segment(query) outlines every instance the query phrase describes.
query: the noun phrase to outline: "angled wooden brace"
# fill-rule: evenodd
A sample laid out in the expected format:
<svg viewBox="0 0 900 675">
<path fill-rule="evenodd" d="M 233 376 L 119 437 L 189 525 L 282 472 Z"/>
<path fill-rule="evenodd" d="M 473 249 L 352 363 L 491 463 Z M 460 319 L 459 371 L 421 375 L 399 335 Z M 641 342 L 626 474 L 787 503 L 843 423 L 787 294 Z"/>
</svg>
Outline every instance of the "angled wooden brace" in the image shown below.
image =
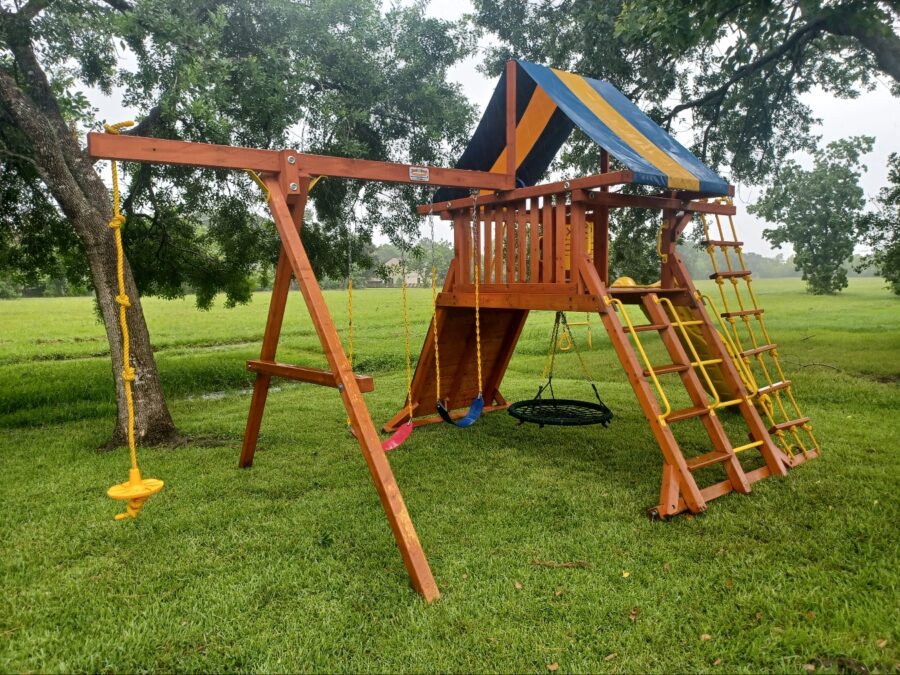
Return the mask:
<svg viewBox="0 0 900 675">
<path fill-rule="evenodd" d="M 269 205 L 283 245 L 282 256 L 290 266 L 286 271 L 280 263 L 276 281 L 278 293 L 273 292 L 266 337 L 275 337 L 270 347 L 272 356 L 280 327 L 291 271 L 296 279 L 334 377 L 353 430 L 371 475 L 414 588 L 428 603 L 439 597 L 438 589 L 387 458 L 381 448 L 381 441 L 362 397 L 359 385 L 350 365 L 299 235 L 298 224 L 302 221 L 309 176 L 299 176 L 299 193 L 303 195 L 290 210 L 278 175 L 269 174 L 263 177 L 270 192 Z M 259 421 L 255 421 L 255 429 L 248 420 L 248 438 L 252 434 L 254 447 Z M 260 393 L 259 418 L 265 395 Z M 268 387 L 257 380 L 260 392 Z M 247 440 L 242 458 L 247 454 Z M 257 387 L 253 396 L 257 399 Z M 252 450 L 248 458 L 252 462 Z"/>
</svg>

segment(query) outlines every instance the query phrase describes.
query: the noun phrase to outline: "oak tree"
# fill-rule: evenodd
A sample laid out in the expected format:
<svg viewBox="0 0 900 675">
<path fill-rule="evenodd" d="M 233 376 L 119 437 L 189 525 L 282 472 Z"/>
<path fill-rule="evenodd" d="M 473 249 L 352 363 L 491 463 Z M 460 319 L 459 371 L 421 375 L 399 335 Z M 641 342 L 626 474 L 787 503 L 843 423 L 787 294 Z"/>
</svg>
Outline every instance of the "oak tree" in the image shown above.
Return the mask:
<svg viewBox="0 0 900 675">
<path fill-rule="evenodd" d="M 115 252 L 110 228 L 110 196 L 101 174 L 106 168 L 86 154 L 83 132 L 101 127 L 85 93 L 88 87 L 118 97 L 140 122 L 131 134 L 267 148 L 293 147 L 297 150 L 384 160 L 439 163 L 455 156 L 471 122 L 472 110 L 447 79 L 447 69 L 466 54 L 470 43 L 455 25 L 426 16 L 423 2 L 383 10 L 378 0 L 318 0 L 314 2 L 223 0 L 0 0 L 0 264 L 31 275 L 60 271 L 93 287 L 111 348 L 114 374 L 122 371 L 119 328 L 116 319 Z M 128 187 L 125 196 L 126 289 L 133 302 L 128 314 L 136 381 L 137 435 L 142 442 L 167 442 L 178 438 L 164 398 L 139 295 L 178 296 L 193 290 L 199 307 L 208 307 L 218 292 L 231 304 L 249 300 L 254 275 L 277 257 L 278 241 L 260 206 L 260 193 L 247 177 L 234 173 L 145 165 L 127 165 Z M 351 239 L 343 220 L 352 201 L 376 199 L 375 187 L 363 193 L 358 183 L 324 180 L 312 193 L 315 214 L 302 233 L 318 272 L 339 274 L 349 245 L 364 257 L 370 235 L 363 225 Z M 113 442 L 124 439 L 125 409 L 121 380 L 116 376 L 119 409 Z"/>
<path fill-rule="evenodd" d="M 788 243 L 794 250 L 794 265 L 802 274 L 810 293 L 829 294 L 838 292 L 847 286 L 847 266 L 852 259 L 867 202 L 858 181 L 866 167 L 860 163 L 861 156 L 871 150 L 874 139 L 870 137 L 857 137 L 829 143 L 825 148 L 814 153 L 812 169 L 805 169 L 793 159 L 786 161 L 777 181 L 763 193 L 757 203 L 749 207 L 750 212 L 777 226 L 763 231 L 763 236 L 777 249 Z"/>
</svg>

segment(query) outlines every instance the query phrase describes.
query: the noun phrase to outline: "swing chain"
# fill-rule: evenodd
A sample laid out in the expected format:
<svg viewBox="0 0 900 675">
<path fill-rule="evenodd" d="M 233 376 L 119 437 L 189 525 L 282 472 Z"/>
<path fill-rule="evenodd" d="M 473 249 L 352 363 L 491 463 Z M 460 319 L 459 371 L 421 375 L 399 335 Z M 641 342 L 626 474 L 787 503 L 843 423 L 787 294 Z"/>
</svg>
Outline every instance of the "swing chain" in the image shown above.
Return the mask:
<svg viewBox="0 0 900 675">
<path fill-rule="evenodd" d="M 434 218 L 433 214 L 434 208 L 434 197 L 436 193 L 434 191 L 431 198 L 429 210 L 427 217 L 430 228 L 431 254 L 431 261 L 432 265 L 431 272 L 432 317 L 432 325 L 435 359 L 435 371 L 436 401 L 441 402 L 441 380 L 439 350 L 439 334 L 437 324 L 436 302 L 437 290 L 437 273 L 434 238 L 435 238 Z"/>
<path fill-rule="evenodd" d="M 406 267 L 406 248 L 404 243 L 401 247 L 402 304 L 403 308 L 406 376 L 407 392 L 407 405 L 409 420 L 412 424 L 413 416 L 412 392 L 411 387 L 412 381 L 411 356 L 408 303 L 408 289 Z"/>
<path fill-rule="evenodd" d="M 539 399 L 544 391 L 549 389 L 551 397 L 555 397 L 552 383 L 556 352 L 558 351 L 561 338 L 560 333 L 562 327 L 563 335 L 574 350 L 586 379 L 593 390 L 598 401 L 603 403 L 594 379 L 578 347 L 567 321 L 565 313 L 561 311 L 557 311 L 551 335 L 547 358 L 542 372 L 541 379 L 547 379 L 546 383 L 539 386 L 538 392 L 535 398 Z"/>
<path fill-rule="evenodd" d="M 476 342 L 477 375 L 479 396 L 483 396 L 482 365 L 480 329 L 480 265 L 481 259 L 479 254 L 476 259 L 474 269 L 475 316 Z M 476 233 L 476 222 L 478 219 L 478 205 L 477 200 L 478 192 L 473 189 L 472 194 L 473 201 L 472 214 L 470 226 L 474 237 Z M 477 234 L 479 241 L 476 242 L 476 250 L 480 251 L 480 226 Z"/>
</svg>

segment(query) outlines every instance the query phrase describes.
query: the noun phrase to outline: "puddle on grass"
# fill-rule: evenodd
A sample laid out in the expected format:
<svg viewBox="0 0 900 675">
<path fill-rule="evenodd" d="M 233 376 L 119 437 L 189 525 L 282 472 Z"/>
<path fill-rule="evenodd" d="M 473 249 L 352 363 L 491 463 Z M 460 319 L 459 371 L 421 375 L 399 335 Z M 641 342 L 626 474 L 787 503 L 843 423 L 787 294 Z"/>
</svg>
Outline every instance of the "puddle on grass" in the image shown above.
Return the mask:
<svg viewBox="0 0 900 675">
<path fill-rule="evenodd" d="M 217 401 L 233 396 L 244 397 L 252 394 L 252 387 L 232 390 L 223 390 L 205 393 L 198 396 L 194 395 L 186 397 L 186 400 L 194 400 Z M 272 386 L 268 389 L 270 393 L 283 391 L 283 387 Z"/>
</svg>

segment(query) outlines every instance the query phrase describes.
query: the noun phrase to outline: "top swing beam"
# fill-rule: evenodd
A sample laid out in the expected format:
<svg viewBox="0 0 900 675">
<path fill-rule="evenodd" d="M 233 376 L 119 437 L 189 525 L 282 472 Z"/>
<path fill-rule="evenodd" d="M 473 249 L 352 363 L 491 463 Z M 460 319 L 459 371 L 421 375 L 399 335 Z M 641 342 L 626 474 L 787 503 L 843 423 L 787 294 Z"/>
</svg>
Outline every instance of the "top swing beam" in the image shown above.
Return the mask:
<svg viewBox="0 0 900 675">
<path fill-rule="evenodd" d="M 565 196 L 553 209 L 560 209 L 556 223 L 571 217 L 571 271 L 537 284 L 494 283 L 481 285 L 482 308 L 573 309 L 606 312 L 601 300 L 608 287 L 607 257 L 608 217 L 610 208 L 631 207 L 661 209 L 667 231 L 661 246 L 671 251 L 693 212 L 734 214 L 734 206 L 697 200 L 697 192 L 672 190 L 650 197 L 608 192 L 611 186 L 637 182 L 631 171 L 609 171 L 607 151 L 601 151 L 601 174 L 555 183 L 517 188 L 516 60 L 506 63 L 505 120 L 506 160 L 488 171 L 432 167 L 308 154 L 289 150 L 264 150 L 131 136 L 89 133 L 88 151 L 93 158 L 258 172 L 268 191 L 268 205 L 281 240 L 281 245 L 260 356 L 246 365 L 256 376 L 240 460 L 242 468 L 252 465 L 270 381 L 275 376 L 337 388 L 415 590 L 431 603 L 440 594 L 362 394 L 374 388 L 372 379 L 354 374 L 300 237 L 309 188 L 314 176 L 439 186 L 483 191 L 477 201 L 479 211 L 498 211 L 516 202 L 522 205 L 536 197 Z M 278 363 L 275 358 L 292 277 L 296 279 L 328 362 L 327 370 Z M 449 272 L 439 304 L 442 308 L 473 307 L 474 295 L 466 282 L 460 260 L 471 261 L 472 249 L 463 240 L 465 213 L 471 216 L 473 199 L 467 198 L 418 207 L 419 214 L 435 213 L 454 221 L 456 257 Z M 575 228 L 583 228 L 586 203 L 593 213 L 594 259 L 587 261 Z M 497 406 L 486 406 L 485 411 L 506 407 L 497 390 L 500 376 L 487 374 L 485 398 L 497 399 Z M 514 347 L 522 325 L 498 338 L 506 348 Z M 553 232 L 557 268 L 565 235 L 558 229 Z M 672 270 L 661 270 L 664 286 L 672 280 Z M 390 421 L 399 424 L 407 416 L 405 412 Z M 426 369 L 421 359 L 415 377 Z M 485 218 L 479 215 L 476 231 Z M 589 275 L 596 283 L 583 283 Z"/>
</svg>

